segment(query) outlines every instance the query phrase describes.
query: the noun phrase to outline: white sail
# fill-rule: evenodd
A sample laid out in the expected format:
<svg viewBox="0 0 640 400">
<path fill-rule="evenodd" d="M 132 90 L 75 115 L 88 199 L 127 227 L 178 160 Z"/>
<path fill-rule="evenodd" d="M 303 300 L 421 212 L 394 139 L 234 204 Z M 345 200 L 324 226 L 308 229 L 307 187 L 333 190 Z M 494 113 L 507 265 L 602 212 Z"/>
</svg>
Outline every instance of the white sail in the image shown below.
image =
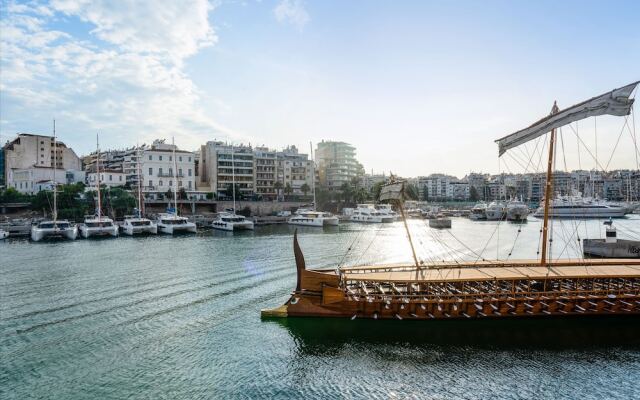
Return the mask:
<svg viewBox="0 0 640 400">
<path fill-rule="evenodd" d="M 538 121 L 526 128 L 497 140 L 499 147 L 499 157 L 508 150 L 512 148 L 536 138 L 556 128 L 593 116 L 607 115 L 622 116 L 629 115 L 634 99 L 629 99 L 629 97 L 637 85 L 640 81 L 638 81 L 621 88 L 615 89 L 611 91 L 550 115 Z"/>
<path fill-rule="evenodd" d="M 379 197 L 379 201 L 392 200 L 404 200 L 404 182 L 395 182 L 382 186 Z"/>
</svg>

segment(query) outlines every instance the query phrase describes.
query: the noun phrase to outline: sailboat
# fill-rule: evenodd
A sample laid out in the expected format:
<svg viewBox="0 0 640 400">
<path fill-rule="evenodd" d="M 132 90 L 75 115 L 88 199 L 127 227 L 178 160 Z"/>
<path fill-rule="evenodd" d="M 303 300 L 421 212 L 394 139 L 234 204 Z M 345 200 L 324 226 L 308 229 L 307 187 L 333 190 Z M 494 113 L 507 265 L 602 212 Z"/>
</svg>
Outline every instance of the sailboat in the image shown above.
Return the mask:
<svg viewBox="0 0 640 400">
<path fill-rule="evenodd" d="M 83 238 L 87 238 L 99 236 L 117 237 L 119 233 L 119 229 L 112 219 L 102 215 L 101 203 L 100 174 L 100 155 L 98 135 L 96 135 L 96 141 L 97 147 L 96 151 L 97 201 L 96 214 L 92 216 L 90 215 L 85 216 L 84 223 L 80 225 L 80 232 Z"/>
<path fill-rule="evenodd" d="M 78 232 L 77 226 L 70 224 L 68 220 L 58 220 L 57 215 L 57 183 L 56 179 L 57 159 L 57 152 L 58 154 L 55 125 L 55 119 L 53 122 L 53 145 L 54 149 L 53 184 L 53 205 L 52 220 L 48 220 L 42 221 L 31 227 L 31 239 L 34 241 L 39 241 L 48 238 L 60 238 L 74 240 L 77 238 Z"/>
<path fill-rule="evenodd" d="M 622 259 L 553 259 L 550 252 L 549 203 L 552 191 L 554 152 L 557 128 L 589 117 L 603 115 L 625 116 L 630 114 L 633 101 L 630 96 L 639 81 L 561 110 L 554 104 L 550 115 L 519 131 L 497 140 L 500 157 L 508 150 L 546 134 L 549 139 L 549 151 L 546 175 L 544 214 L 540 259 L 465 262 L 423 262 L 418 259 L 402 207 L 397 207 L 401 212 L 414 264 L 372 265 L 318 269 L 307 269 L 303 253 L 294 232 L 293 247 L 297 272 L 296 288 L 284 305 L 275 309 L 262 311 L 262 317 L 331 317 L 412 320 L 506 318 L 511 317 L 559 317 L 569 315 L 599 315 L 640 314 L 640 260 Z M 402 204 L 405 197 L 405 181 L 393 181 L 381 189 L 380 199 Z"/>
<path fill-rule="evenodd" d="M 254 222 L 245 218 L 245 216 L 236 214 L 236 202 L 235 179 L 235 171 L 234 150 L 232 145 L 231 147 L 231 158 L 232 180 L 232 186 L 233 208 L 232 212 L 225 212 L 219 213 L 216 219 L 212 221 L 211 227 L 214 229 L 227 231 L 244 230 L 254 230 Z"/>
<path fill-rule="evenodd" d="M 173 185 L 173 191 L 174 205 L 173 209 L 168 208 L 166 213 L 162 213 L 158 214 L 156 220 L 157 228 L 160 233 L 171 234 L 183 232 L 188 233 L 197 233 L 197 228 L 195 223 L 191 222 L 186 218 L 178 215 L 177 198 L 177 190 L 178 182 L 177 165 L 175 151 L 176 147 L 174 141 L 172 142 L 173 148 L 173 160 L 174 166 L 173 170 L 175 174 L 176 180 L 175 185 Z"/>
<path fill-rule="evenodd" d="M 339 225 L 339 219 L 334 215 L 328 212 L 316 211 L 315 173 L 315 161 L 313 157 L 313 147 L 310 142 L 310 148 L 313 168 L 312 175 L 313 208 L 311 210 L 304 208 L 299 209 L 288 219 L 288 224 L 294 225 L 320 227 L 327 226 L 335 226 Z"/>
<path fill-rule="evenodd" d="M 137 234 L 142 234 L 146 233 L 151 234 L 157 234 L 157 225 L 149 219 L 143 217 L 143 210 L 144 204 L 142 200 L 142 190 L 140 166 L 142 160 L 139 147 L 136 152 L 137 176 L 137 207 L 134 211 L 134 215 L 130 216 L 125 216 L 123 225 L 122 226 L 123 233 L 131 236 Z"/>
</svg>

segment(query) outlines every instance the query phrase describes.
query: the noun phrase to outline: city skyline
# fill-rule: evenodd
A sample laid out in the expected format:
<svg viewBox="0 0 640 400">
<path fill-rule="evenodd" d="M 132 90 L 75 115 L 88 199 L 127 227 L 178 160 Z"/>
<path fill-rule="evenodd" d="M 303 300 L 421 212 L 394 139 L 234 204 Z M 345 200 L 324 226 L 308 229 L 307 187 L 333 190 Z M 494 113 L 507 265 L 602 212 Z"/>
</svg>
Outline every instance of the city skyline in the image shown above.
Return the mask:
<svg viewBox="0 0 640 400">
<path fill-rule="evenodd" d="M 98 131 L 104 147 L 124 147 L 172 136 L 191 151 L 210 140 L 283 148 L 291 143 L 306 152 L 309 141 L 336 140 L 352 143 L 365 170 L 415 176 L 438 172 L 462 176 L 472 171 L 494 173 L 515 167 L 508 157 L 498 163 L 496 139 L 524 127 L 548 113 L 555 99 L 562 108 L 639 79 L 636 66 L 640 60 L 640 33 L 633 18 L 640 10 L 636 2 L 621 2 L 614 8 L 594 2 L 488 3 L 454 3 L 408 2 L 401 5 L 356 3 L 349 4 L 292 0 L 246 3 L 197 1 L 162 4 L 91 2 L 2 2 L 2 84 L 0 130 L 3 142 L 19 132 L 50 134 L 52 118 L 57 118 L 60 137 L 82 155 L 92 151 Z M 597 147 L 603 164 L 608 163 L 624 120 L 598 117 L 598 144 L 591 121 L 580 126 L 586 146 Z M 608 169 L 637 168 L 637 160 L 626 132 Z M 574 140 L 567 144 L 568 169 L 596 167 L 584 149 L 579 161 Z"/>
</svg>

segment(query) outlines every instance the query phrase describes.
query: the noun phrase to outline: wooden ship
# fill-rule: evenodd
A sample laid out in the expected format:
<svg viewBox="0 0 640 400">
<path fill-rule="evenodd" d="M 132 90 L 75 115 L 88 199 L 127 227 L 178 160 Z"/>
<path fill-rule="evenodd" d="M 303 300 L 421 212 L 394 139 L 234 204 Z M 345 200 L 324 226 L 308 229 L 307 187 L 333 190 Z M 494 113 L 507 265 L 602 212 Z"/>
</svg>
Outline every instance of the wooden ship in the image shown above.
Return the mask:
<svg viewBox="0 0 640 400">
<path fill-rule="evenodd" d="M 500 155 L 514 147 L 549 133 L 549 145 L 540 259 L 533 260 L 423 263 L 418 261 L 402 206 L 399 206 L 413 257 L 414 264 L 346 267 L 331 269 L 307 269 L 302 250 L 294 233 L 293 243 L 297 274 L 297 285 L 289 300 L 281 307 L 262 311 L 262 317 L 332 317 L 413 320 L 517 317 L 534 316 L 544 317 L 574 315 L 640 315 L 640 260 L 626 259 L 574 259 L 552 260 L 548 250 L 550 236 L 548 208 L 552 190 L 554 151 L 557 128 L 588 117 L 608 114 L 619 116 L 629 115 L 634 99 L 629 99 L 638 81 L 563 110 L 554 105 L 550 115 L 522 130 L 497 140 Z M 395 201 L 400 205 L 404 198 L 404 182 L 392 182 L 381 189 L 380 199 Z"/>
</svg>

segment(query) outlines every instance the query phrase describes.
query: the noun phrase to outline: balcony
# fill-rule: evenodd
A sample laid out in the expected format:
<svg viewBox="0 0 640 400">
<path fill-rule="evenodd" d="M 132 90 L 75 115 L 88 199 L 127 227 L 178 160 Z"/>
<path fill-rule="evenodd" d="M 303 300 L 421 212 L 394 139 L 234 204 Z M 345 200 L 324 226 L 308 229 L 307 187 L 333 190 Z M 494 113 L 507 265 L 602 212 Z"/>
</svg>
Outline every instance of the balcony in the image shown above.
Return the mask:
<svg viewBox="0 0 640 400">
<path fill-rule="evenodd" d="M 184 174 L 182 173 L 175 174 L 172 172 L 160 172 L 156 175 L 159 177 L 184 177 Z"/>
</svg>

